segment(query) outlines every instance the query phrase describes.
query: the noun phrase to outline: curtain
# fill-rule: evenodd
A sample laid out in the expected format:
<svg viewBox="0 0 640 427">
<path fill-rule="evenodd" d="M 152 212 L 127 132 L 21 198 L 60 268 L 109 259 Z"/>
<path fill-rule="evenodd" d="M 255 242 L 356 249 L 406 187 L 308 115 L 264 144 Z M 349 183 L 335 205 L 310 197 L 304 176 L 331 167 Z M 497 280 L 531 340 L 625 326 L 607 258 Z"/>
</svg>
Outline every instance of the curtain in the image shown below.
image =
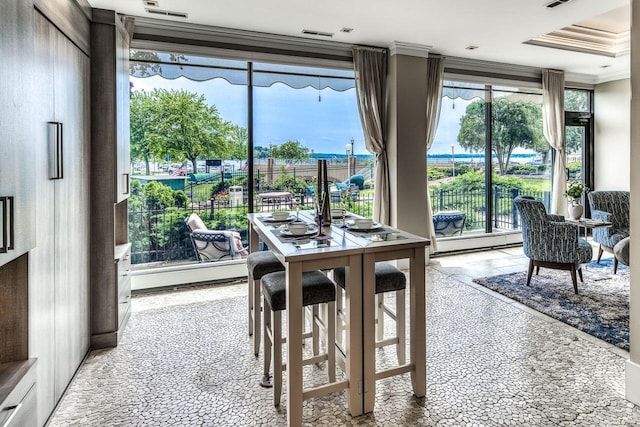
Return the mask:
<svg viewBox="0 0 640 427">
<path fill-rule="evenodd" d="M 444 57 L 435 56 L 429 56 L 427 60 L 427 86 L 426 95 L 427 99 L 426 110 L 426 146 L 428 151 L 433 143 L 439 120 L 442 97 L 443 85 Z M 431 240 L 431 244 L 429 249 L 431 253 L 437 251 L 437 242 L 432 217 L 433 213 L 431 207 L 430 194 L 427 180 L 427 194 L 426 198 L 427 208 L 427 228 L 428 236 Z"/>
<path fill-rule="evenodd" d="M 386 148 L 385 133 L 385 127 L 387 96 L 386 89 L 387 67 L 387 50 L 363 47 L 353 47 L 353 54 L 358 107 L 367 150 L 375 155 L 376 161 L 376 167 L 373 220 L 389 225 L 391 219 L 389 167 Z"/>
<path fill-rule="evenodd" d="M 551 212 L 566 216 L 568 215 L 567 202 L 564 196 L 566 189 L 566 158 L 564 138 L 564 71 L 544 69 L 542 77 L 543 95 L 543 125 L 544 135 L 555 151 L 553 183 L 552 188 L 552 195 Z"/>
</svg>

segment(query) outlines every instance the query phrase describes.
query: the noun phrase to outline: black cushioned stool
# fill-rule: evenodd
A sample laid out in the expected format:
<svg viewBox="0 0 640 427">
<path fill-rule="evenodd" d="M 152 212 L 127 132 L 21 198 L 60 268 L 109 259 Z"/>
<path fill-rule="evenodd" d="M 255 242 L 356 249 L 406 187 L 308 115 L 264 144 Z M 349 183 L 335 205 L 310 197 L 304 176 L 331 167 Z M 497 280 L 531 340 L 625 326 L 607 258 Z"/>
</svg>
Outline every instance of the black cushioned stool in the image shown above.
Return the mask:
<svg viewBox="0 0 640 427">
<path fill-rule="evenodd" d="M 282 343 L 286 341 L 282 336 L 282 321 L 281 314 L 286 308 L 286 272 L 277 272 L 263 275 L 261 281 L 264 305 L 264 319 L 263 323 L 264 341 L 264 375 L 261 385 L 268 387 L 274 385 L 274 405 L 279 405 L 281 396 L 282 384 L 282 372 L 285 368 L 282 359 Z M 321 304 L 325 304 L 325 323 L 315 314 L 312 319 L 312 323 L 319 326 L 323 330 L 326 340 L 326 353 L 319 354 L 314 350 L 313 357 L 303 360 L 303 366 L 327 360 L 328 382 L 335 382 L 335 309 L 336 287 L 332 280 L 320 271 L 311 271 L 302 273 L 302 301 L 303 307 Z M 270 370 L 271 358 L 274 362 L 273 381 L 271 385 Z"/>
<path fill-rule="evenodd" d="M 275 272 L 284 271 L 285 268 L 272 251 L 260 251 L 249 254 L 247 258 L 248 282 L 248 326 L 249 336 L 253 336 L 254 340 L 254 353 L 257 358 L 259 353 L 260 343 L 260 319 L 261 315 L 260 280 L 264 275 Z"/>
<path fill-rule="evenodd" d="M 403 365 L 406 361 L 406 340 L 405 317 L 405 300 L 406 278 L 405 274 L 390 263 L 378 262 L 375 266 L 376 321 L 376 348 L 397 344 L 396 351 L 399 365 Z M 386 314 L 395 321 L 396 327 L 396 336 L 392 338 L 384 339 L 384 315 Z M 343 289 L 345 289 L 345 269 L 341 267 L 333 270 L 333 277 L 336 283 Z M 384 294 L 389 292 L 395 292 L 396 300 L 396 307 L 395 312 L 388 306 L 384 304 Z M 342 297 L 337 297 L 338 313 L 342 314 Z M 342 322 L 338 322 L 338 340 L 341 341 L 342 335 Z"/>
</svg>

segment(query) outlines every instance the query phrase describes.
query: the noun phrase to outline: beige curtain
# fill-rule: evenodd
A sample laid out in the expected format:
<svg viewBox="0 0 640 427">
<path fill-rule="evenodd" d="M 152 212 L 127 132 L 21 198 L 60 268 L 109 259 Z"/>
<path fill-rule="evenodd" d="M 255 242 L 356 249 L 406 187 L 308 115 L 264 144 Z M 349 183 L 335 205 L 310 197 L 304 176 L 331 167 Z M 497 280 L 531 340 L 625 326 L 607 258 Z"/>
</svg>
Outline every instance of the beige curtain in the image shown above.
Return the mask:
<svg viewBox="0 0 640 427">
<path fill-rule="evenodd" d="M 564 195 L 566 191 L 566 157 L 564 137 L 564 71 L 544 69 L 542 77 L 543 93 L 543 125 L 544 135 L 555 151 L 553 183 L 552 188 L 551 212 L 562 215 L 567 216 L 567 201 Z"/>
<path fill-rule="evenodd" d="M 368 151 L 375 154 L 376 160 L 376 167 L 373 220 L 386 224 L 390 224 L 390 192 L 389 169 L 386 147 L 385 135 L 387 95 L 386 90 L 387 64 L 387 50 L 363 47 L 354 47 L 353 52 L 357 99 L 359 112 L 365 139 L 365 145 Z"/>
<path fill-rule="evenodd" d="M 427 125 L 426 130 L 426 146 L 428 151 L 433 143 L 439 120 L 442 97 L 444 62 L 444 58 L 439 56 L 429 56 L 427 60 L 427 90 L 426 121 Z M 431 206 L 430 195 L 427 180 L 427 194 L 426 198 L 427 208 L 427 227 L 428 235 L 431 240 L 431 244 L 429 248 L 431 253 L 437 251 L 437 243 L 432 218 L 433 214 Z"/>
</svg>

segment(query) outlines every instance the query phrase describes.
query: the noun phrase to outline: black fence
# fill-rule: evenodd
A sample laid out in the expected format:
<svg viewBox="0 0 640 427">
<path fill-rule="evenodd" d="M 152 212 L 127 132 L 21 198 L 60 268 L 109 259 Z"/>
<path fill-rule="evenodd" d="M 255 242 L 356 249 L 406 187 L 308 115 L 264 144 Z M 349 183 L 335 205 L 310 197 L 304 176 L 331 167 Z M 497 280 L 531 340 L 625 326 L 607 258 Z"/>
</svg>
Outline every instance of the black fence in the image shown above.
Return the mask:
<svg viewBox="0 0 640 427">
<path fill-rule="evenodd" d="M 465 191 L 443 190 L 430 190 L 432 210 L 435 213 L 439 211 L 460 211 L 466 213 L 465 230 L 484 230 L 486 226 L 487 215 L 486 200 L 486 191 L 482 189 Z M 543 201 L 548 210 L 550 206 L 550 192 L 523 192 L 517 188 L 507 189 L 496 185 L 493 189 L 491 222 L 493 230 L 514 230 L 519 229 L 519 217 L 513 200 L 520 195 L 527 195 Z"/>
</svg>

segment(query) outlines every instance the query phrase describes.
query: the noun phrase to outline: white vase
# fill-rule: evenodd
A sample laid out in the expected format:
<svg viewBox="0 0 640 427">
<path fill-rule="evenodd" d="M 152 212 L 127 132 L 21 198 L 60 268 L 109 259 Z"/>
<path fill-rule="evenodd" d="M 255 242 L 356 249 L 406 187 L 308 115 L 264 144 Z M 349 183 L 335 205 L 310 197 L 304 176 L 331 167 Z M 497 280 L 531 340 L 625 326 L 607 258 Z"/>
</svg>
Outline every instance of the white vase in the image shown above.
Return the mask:
<svg viewBox="0 0 640 427">
<path fill-rule="evenodd" d="M 568 207 L 569 218 L 576 220 L 580 219 L 584 212 L 584 207 L 580 204 L 569 204 Z"/>
</svg>

